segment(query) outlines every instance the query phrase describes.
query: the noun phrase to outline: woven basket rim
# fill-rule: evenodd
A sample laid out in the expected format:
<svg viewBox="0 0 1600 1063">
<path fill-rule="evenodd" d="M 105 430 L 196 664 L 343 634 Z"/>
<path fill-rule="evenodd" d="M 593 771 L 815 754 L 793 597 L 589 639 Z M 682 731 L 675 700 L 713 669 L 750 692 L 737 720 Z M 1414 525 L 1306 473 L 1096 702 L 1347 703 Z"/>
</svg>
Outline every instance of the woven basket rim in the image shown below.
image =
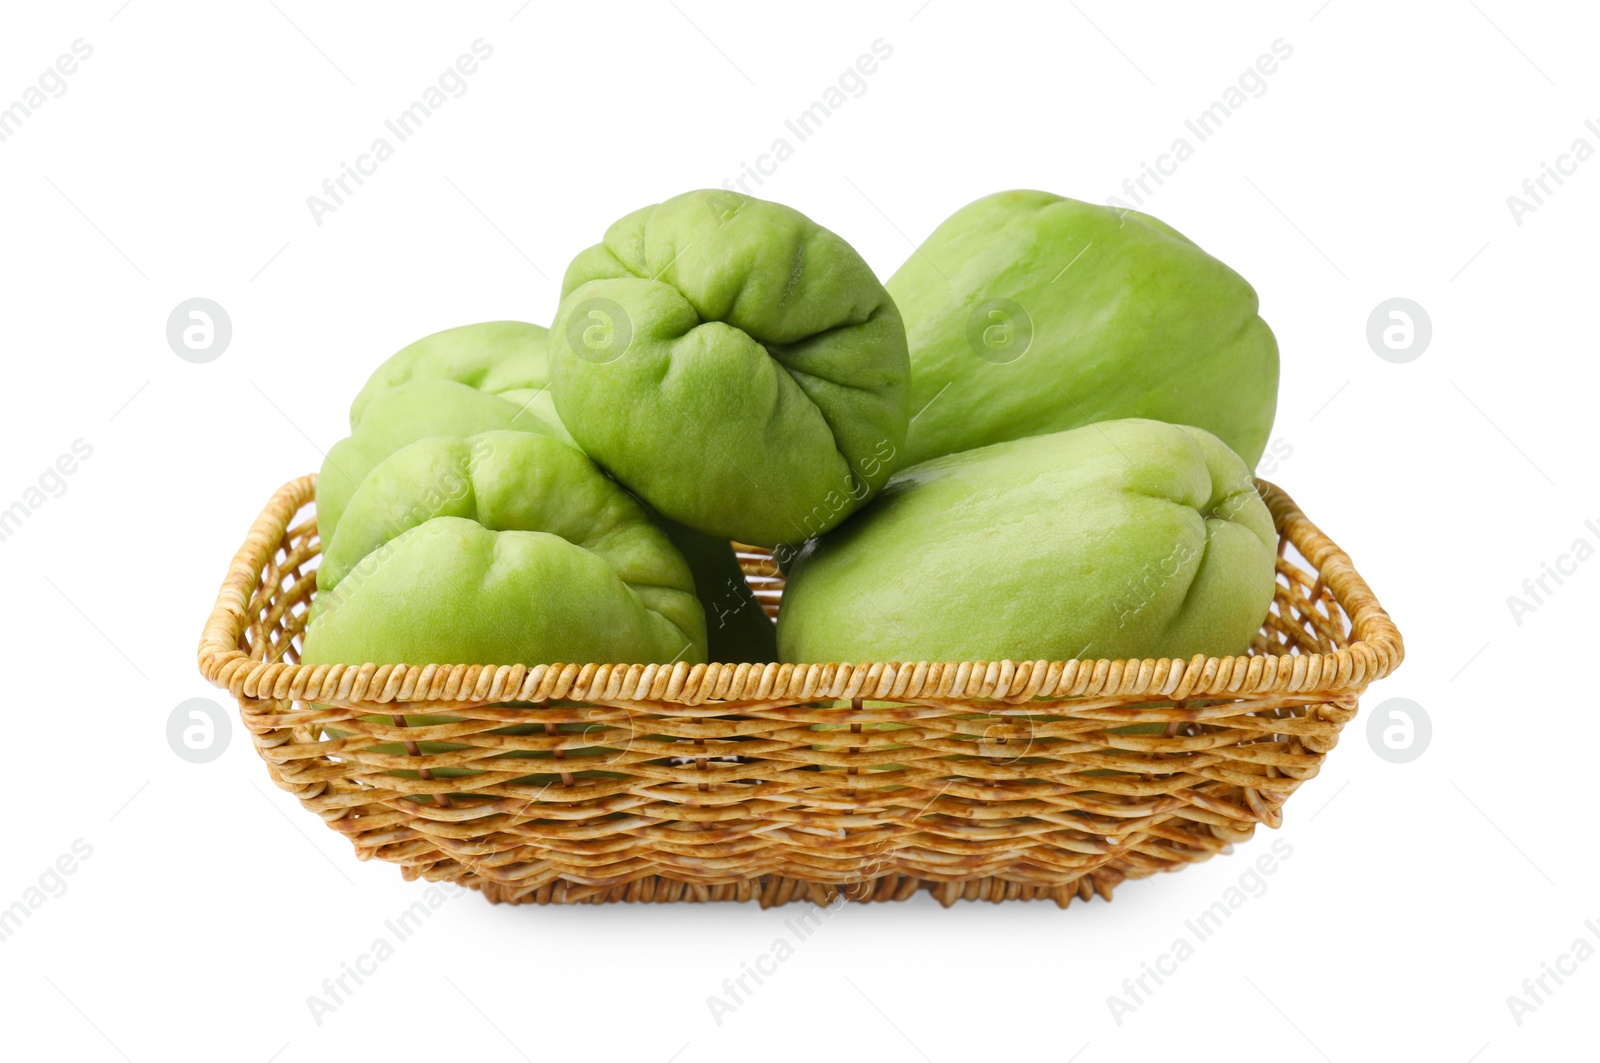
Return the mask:
<svg viewBox="0 0 1600 1063">
<path fill-rule="evenodd" d="M 1274 694 L 1349 695 L 1392 673 L 1405 657 L 1402 636 L 1346 553 L 1313 524 L 1282 489 L 1262 478 L 1255 481 L 1281 535 L 1297 547 L 1350 620 L 1353 643 L 1327 653 L 1217 657 L 1018 661 L 701 664 L 558 663 L 534 665 L 439 664 L 305 664 L 256 660 L 238 647 L 249 624 L 248 605 L 298 512 L 314 502 L 316 474 L 306 474 L 279 487 L 257 518 L 231 563 L 201 635 L 197 659 L 204 678 L 240 699 L 313 701 L 334 705 L 404 702 L 437 705 L 550 700 L 666 703 L 680 705 L 859 699 L 987 699 L 1020 703 L 1039 698 L 1152 698 L 1233 697 Z"/>
</svg>

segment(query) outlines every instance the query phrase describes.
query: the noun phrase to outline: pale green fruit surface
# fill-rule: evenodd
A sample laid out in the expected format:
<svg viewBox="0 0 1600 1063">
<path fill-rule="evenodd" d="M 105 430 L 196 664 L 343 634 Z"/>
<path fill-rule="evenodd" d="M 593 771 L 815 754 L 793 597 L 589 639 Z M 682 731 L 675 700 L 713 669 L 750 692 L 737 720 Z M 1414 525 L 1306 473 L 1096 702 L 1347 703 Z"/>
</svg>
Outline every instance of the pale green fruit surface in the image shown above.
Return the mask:
<svg viewBox="0 0 1600 1063">
<path fill-rule="evenodd" d="M 534 417 L 559 430 L 548 434 L 565 437 L 548 390 L 548 330 L 538 325 L 514 321 L 494 321 L 461 326 L 434 333 L 408 345 L 379 365 L 352 403 L 349 414 L 352 431 L 357 428 L 368 406 L 378 395 L 413 380 L 448 379 L 504 399 L 522 408 L 522 417 Z"/>
<path fill-rule="evenodd" d="M 578 254 L 565 273 L 562 298 L 550 335 L 551 385 L 559 415 L 583 450 L 665 517 L 711 535 L 762 545 L 797 542 L 831 528 L 879 488 L 900 459 L 906 429 L 908 360 L 900 314 L 871 269 L 845 241 L 793 209 L 730 192 L 700 190 L 633 212 L 610 226 L 602 242 Z"/>
<path fill-rule="evenodd" d="M 977 200 L 947 218 L 886 283 L 904 319 L 912 362 L 911 412 L 904 466 L 992 443 L 1068 429 L 1096 421 L 1140 416 L 1210 430 L 1254 468 L 1267 443 L 1277 403 L 1278 345 L 1259 313 L 1257 295 L 1243 277 L 1155 217 L 1035 191 L 1007 191 Z"/>
<path fill-rule="evenodd" d="M 792 662 L 935 661 L 1219 656 L 1244 653 L 1268 611 L 1274 592 L 1277 534 L 1244 463 L 1209 433 L 1189 427 L 1131 418 L 1012 441 L 938 458 L 895 474 L 878 497 L 839 528 L 806 546 L 791 567 L 777 624 L 781 659 Z"/>
<path fill-rule="evenodd" d="M 365 405 L 353 433 L 330 448 L 321 467 L 317 487 L 318 531 L 324 545 L 332 542 L 346 505 L 369 472 L 388 456 L 413 442 L 432 436 L 468 436 L 489 430 L 512 429 L 560 438 L 566 431 L 532 415 L 525 407 L 451 379 L 418 379 L 380 391 Z"/>
<path fill-rule="evenodd" d="M 731 543 L 725 539 L 707 535 L 657 516 L 657 522 L 683 555 L 693 572 L 697 594 L 705 614 L 709 660 L 723 664 L 766 663 L 778 660 L 775 627 L 748 584 Z"/>
<path fill-rule="evenodd" d="M 510 663 L 704 661 L 706 653 L 705 622 L 688 564 L 641 505 L 574 447 L 547 437 L 519 431 L 493 431 L 465 439 L 433 437 L 402 448 L 376 466 L 355 492 L 318 570 L 319 607 L 309 626 L 304 659 L 307 663 Z"/>
</svg>

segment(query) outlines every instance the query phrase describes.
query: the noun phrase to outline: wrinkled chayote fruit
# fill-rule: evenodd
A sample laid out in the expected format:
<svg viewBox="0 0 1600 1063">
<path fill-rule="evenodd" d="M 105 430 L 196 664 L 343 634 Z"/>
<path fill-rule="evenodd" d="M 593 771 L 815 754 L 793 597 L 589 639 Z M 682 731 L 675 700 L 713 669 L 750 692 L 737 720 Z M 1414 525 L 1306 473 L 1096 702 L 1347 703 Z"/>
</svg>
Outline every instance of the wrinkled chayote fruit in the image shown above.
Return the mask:
<svg viewBox="0 0 1600 1063">
<path fill-rule="evenodd" d="M 509 429 L 560 437 L 564 431 L 529 413 L 526 407 L 451 379 L 416 379 L 376 393 L 364 406 L 352 434 L 328 449 L 317 483 L 318 534 L 325 545 L 334 539 L 346 505 L 369 472 L 390 455 L 405 446 L 431 436 L 468 436 L 490 430 Z"/>
<path fill-rule="evenodd" d="M 548 390 L 548 331 L 541 326 L 517 321 L 494 321 L 461 326 L 434 333 L 406 346 L 377 367 L 350 407 L 351 430 L 356 430 L 368 406 L 378 395 L 414 380 L 439 379 L 452 380 L 516 404 L 521 410 L 519 418 L 532 416 L 556 430 L 544 434 L 567 439 Z"/>
<path fill-rule="evenodd" d="M 319 599 L 309 626 L 303 659 L 308 663 L 405 663 L 698 662 L 706 660 L 705 621 L 688 564 L 641 505 L 573 446 L 541 435 L 517 431 L 493 431 L 466 438 L 430 437 L 400 449 L 375 467 L 353 495 L 318 571 Z"/>
<path fill-rule="evenodd" d="M 762 545 L 802 541 L 831 528 L 880 488 L 900 459 L 906 426 L 908 360 L 899 312 L 868 266 L 844 240 L 788 207 L 729 192 L 699 190 L 629 214 L 608 228 L 603 241 L 579 254 L 565 272 L 561 303 L 550 333 L 551 385 L 559 415 L 583 450 L 667 518 L 712 535 Z"/>
<path fill-rule="evenodd" d="M 365 476 L 372 463 L 424 430 L 457 436 L 484 426 L 506 425 L 572 441 L 556 412 L 547 385 L 547 329 L 516 321 L 495 321 L 457 327 L 432 334 L 397 352 L 374 371 L 352 404 L 350 418 L 356 441 L 339 444 L 319 486 L 324 543 L 331 542 L 354 478 Z M 690 561 L 699 597 L 708 615 L 709 652 L 713 660 L 729 663 L 769 661 L 777 657 L 773 626 L 754 602 L 727 540 L 704 535 L 651 514 Z M 518 406 L 515 414 L 502 405 L 464 397 L 456 387 L 409 386 L 422 381 L 451 381 Z M 376 409 L 379 423 L 365 430 L 360 427 L 369 408 Z M 416 401 L 384 397 L 399 388 Z"/>
<path fill-rule="evenodd" d="M 794 662 L 825 662 L 1178 657 L 1242 654 L 1257 633 L 1274 595 L 1277 534 L 1244 463 L 1215 437 L 1197 428 L 1127 418 L 965 451 L 901 470 L 872 502 L 833 532 L 805 546 L 791 567 L 777 626 L 781 659 Z"/>
<path fill-rule="evenodd" d="M 971 448 L 1117 418 L 1141 417 L 1197 426 L 1215 434 L 1254 468 L 1267 443 L 1276 407 L 1279 351 L 1270 329 L 1257 313 L 1257 295 L 1244 278 L 1154 217 L 1034 191 L 1008 191 L 978 199 L 944 221 L 886 284 L 904 319 L 912 360 L 912 417 L 903 466 Z"/>
</svg>

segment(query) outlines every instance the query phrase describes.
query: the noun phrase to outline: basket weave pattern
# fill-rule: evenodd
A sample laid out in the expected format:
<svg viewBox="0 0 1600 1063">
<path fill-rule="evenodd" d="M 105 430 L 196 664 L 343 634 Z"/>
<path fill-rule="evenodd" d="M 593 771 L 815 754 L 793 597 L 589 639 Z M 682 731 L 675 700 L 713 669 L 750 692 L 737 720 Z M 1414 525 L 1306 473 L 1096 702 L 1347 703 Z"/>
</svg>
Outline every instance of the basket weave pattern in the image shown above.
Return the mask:
<svg viewBox="0 0 1600 1063">
<path fill-rule="evenodd" d="M 945 905 L 959 899 L 1106 898 L 1120 881 L 1184 867 L 1280 823 L 1283 802 L 1319 769 L 1367 684 L 1392 672 L 1404 658 L 1401 637 L 1347 557 L 1272 484 L 1258 483 L 1280 533 L 1277 594 L 1247 656 L 1182 660 L 717 665 L 302 665 L 297 662 L 319 552 L 309 475 L 283 486 L 268 503 L 233 562 L 199 646 L 201 672 L 231 693 L 274 782 L 351 840 L 359 857 L 395 861 L 407 877 L 460 882 L 508 903 L 703 900 L 893 900 L 928 889 Z M 740 560 L 769 613 L 781 604 L 782 577 L 764 552 L 744 549 Z"/>
</svg>

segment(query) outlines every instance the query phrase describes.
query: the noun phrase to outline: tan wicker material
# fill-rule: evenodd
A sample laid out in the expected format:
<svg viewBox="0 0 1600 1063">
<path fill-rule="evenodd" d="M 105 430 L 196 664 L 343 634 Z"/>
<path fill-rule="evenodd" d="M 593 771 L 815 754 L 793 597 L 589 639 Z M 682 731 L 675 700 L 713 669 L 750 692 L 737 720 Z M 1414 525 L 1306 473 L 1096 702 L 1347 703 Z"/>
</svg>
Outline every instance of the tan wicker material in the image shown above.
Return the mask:
<svg viewBox="0 0 1600 1063">
<path fill-rule="evenodd" d="M 406 877 L 464 882 L 496 902 L 759 901 L 901 900 L 927 888 L 945 905 L 959 899 L 1109 898 L 1115 884 L 1199 861 L 1251 836 L 1257 824 L 1280 825 L 1284 801 L 1319 770 L 1367 684 L 1392 672 L 1404 658 L 1401 637 L 1347 557 L 1272 484 L 1258 483 L 1280 531 L 1277 598 L 1247 656 L 1177 660 L 718 665 L 305 665 L 296 664 L 319 551 L 309 475 L 275 493 L 233 561 L 198 648 L 202 674 L 231 693 L 274 782 L 351 840 L 359 857 L 395 861 Z M 781 602 L 782 577 L 763 551 L 740 547 L 741 561 L 769 612 Z M 453 717 L 460 722 L 417 721 L 416 714 Z"/>
</svg>

